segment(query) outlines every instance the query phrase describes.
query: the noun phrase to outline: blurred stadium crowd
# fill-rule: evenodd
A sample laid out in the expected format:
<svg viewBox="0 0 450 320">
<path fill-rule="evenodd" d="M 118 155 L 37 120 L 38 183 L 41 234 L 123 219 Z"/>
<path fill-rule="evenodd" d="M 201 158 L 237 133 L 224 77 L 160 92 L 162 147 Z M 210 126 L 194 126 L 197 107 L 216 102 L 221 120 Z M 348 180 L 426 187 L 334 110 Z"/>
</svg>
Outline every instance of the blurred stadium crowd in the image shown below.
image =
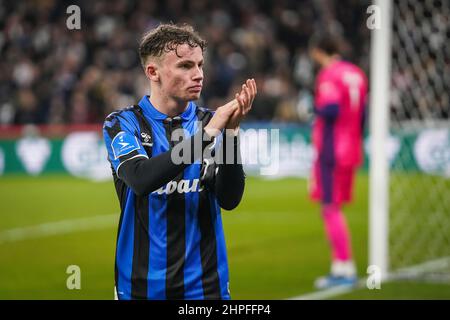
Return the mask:
<svg viewBox="0 0 450 320">
<path fill-rule="evenodd" d="M 191 23 L 209 43 L 205 57 L 205 83 L 200 104 L 213 109 L 232 96 L 244 78 L 252 75 L 257 81 L 260 90 L 249 120 L 305 121 L 312 104 L 312 92 L 315 69 L 308 56 L 308 41 L 314 32 L 328 30 L 349 39 L 342 45 L 345 57 L 355 62 L 368 73 L 370 33 L 366 26 L 368 1 L 352 0 L 333 1 L 319 0 L 264 0 L 239 0 L 217 1 L 195 0 L 133 1 L 124 0 L 78 1 L 62 1 L 50 0 L 12 1 L 0 0 L 0 124 L 58 124 L 101 123 L 106 115 L 115 109 L 135 103 L 145 94 L 149 94 L 148 85 L 140 65 L 137 51 L 140 38 L 145 31 L 163 22 Z M 81 30 L 69 30 L 66 26 L 67 6 L 77 4 L 81 10 Z"/>
</svg>

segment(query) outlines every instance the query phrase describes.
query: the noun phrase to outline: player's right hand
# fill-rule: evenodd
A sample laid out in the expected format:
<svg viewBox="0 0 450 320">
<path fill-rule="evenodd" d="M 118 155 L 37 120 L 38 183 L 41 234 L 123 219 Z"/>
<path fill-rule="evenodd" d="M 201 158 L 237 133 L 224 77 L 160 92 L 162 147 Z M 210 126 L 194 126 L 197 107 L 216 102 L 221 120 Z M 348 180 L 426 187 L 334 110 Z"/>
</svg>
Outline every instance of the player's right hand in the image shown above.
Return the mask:
<svg viewBox="0 0 450 320">
<path fill-rule="evenodd" d="M 204 129 L 207 134 L 212 137 L 216 137 L 220 134 L 222 129 L 224 129 L 234 112 L 240 108 L 239 103 L 235 98 L 225 105 L 218 107 L 214 114 L 214 115 Z"/>
</svg>

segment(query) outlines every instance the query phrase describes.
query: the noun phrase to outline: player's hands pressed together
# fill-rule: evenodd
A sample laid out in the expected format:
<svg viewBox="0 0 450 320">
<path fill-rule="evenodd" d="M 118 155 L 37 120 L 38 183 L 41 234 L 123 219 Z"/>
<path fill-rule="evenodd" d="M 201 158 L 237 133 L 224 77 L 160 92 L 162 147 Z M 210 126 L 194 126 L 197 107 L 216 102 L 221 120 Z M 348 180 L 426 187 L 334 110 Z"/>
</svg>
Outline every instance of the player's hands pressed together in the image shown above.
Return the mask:
<svg viewBox="0 0 450 320">
<path fill-rule="evenodd" d="M 204 128 L 207 134 L 212 137 L 219 135 L 221 130 L 224 129 L 233 113 L 239 109 L 239 105 L 238 100 L 234 99 L 222 106 L 217 108 L 213 116 L 209 122 Z"/>
<path fill-rule="evenodd" d="M 236 94 L 234 99 L 217 109 L 213 117 L 205 128 L 206 133 L 211 136 L 217 136 L 223 128 L 237 130 L 239 127 L 240 122 L 248 113 L 251 109 L 253 102 L 257 92 L 256 83 L 254 79 L 248 79 L 244 85 L 243 83 L 241 92 Z"/>
<path fill-rule="evenodd" d="M 227 124 L 225 129 L 231 129 L 235 131 L 239 129 L 239 125 L 243 118 L 248 114 L 252 107 L 252 104 L 257 93 L 256 81 L 253 79 L 247 79 L 246 83 L 242 85 L 241 93 L 236 93 L 235 98 L 239 104 L 239 109 L 235 110 Z"/>
</svg>

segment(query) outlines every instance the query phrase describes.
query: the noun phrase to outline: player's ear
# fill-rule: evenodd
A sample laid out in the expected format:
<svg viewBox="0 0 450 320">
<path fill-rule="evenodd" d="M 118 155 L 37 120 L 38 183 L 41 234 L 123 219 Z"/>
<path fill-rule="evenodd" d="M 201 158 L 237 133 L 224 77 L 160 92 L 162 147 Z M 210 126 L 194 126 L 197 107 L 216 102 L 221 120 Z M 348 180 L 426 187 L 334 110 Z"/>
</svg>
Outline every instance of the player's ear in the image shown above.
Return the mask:
<svg viewBox="0 0 450 320">
<path fill-rule="evenodd" d="M 145 69 L 145 73 L 148 79 L 154 82 L 158 82 L 159 80 L 159 71 L 158 66 L 157 64 L 153 62 L 149 62 L 146 66 Z"/>
</svg>

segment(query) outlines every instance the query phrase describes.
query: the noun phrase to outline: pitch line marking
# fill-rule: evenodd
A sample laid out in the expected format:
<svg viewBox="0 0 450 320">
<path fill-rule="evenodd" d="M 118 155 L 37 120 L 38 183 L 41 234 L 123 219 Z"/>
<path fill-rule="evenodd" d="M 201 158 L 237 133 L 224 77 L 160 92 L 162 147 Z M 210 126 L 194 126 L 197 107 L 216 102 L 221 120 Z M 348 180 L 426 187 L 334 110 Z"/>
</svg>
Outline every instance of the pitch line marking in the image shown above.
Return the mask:
<svg viewBox="0 0 450 320">
<path fill-rule="evenodd" d="M 75 232 L 106 228 L 108 227 L 117 226 L 119 216 L 118 212 L 113 214 L 103 215 L 99 215 L 91 217 L 65 220 L 50 222 L 32 226 L 22 227 L 0 231 L 0 245 L 6 243 L 51 236 L 71 233 Z"/>
<path fill-rule="evenodd" d="M 327 289 L 316 291 L 309 293 L 289 298 L 286 300 L 319 300 L 326 299 L 341 295 L 346 294 L 361 288 L 365 287 L 367 279 L 364 278 L 359 280 L 357 286 L 349 286 L 343 285 L 334 287 Z"/>
</svg>

